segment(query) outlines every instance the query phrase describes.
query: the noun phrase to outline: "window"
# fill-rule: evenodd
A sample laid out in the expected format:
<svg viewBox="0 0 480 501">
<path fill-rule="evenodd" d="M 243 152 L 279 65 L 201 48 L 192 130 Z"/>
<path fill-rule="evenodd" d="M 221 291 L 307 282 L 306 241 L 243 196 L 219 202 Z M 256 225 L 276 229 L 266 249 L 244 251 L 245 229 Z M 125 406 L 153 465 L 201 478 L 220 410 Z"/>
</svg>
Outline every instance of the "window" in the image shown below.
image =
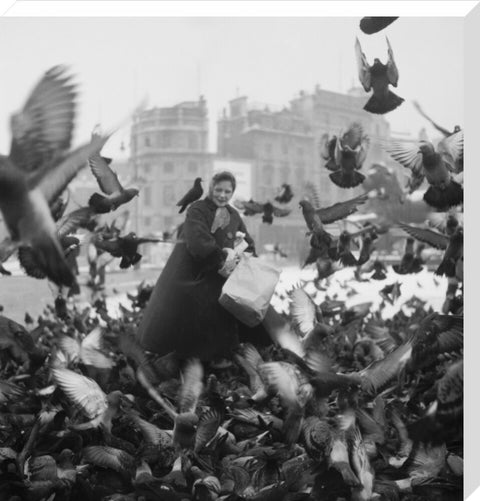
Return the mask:
<svg viewBox="0 0 480 501">
<path fill-rule="evenodd" d="M 170 174 L 174 172 L 174 166 L 173 162 L 165 162 L 163 168 L 164 173 L 166 174 Z"/>
<path fill-rule="evenodd" d="M 145 136 L 144 139 L 144 143 L 145 147 L 150 147 L 151 145 L 150 137 L 149 136 Z"/>
<path fill-rule="evenodd" d="M 190 174 L 194 174 L 197 173 L 198 169 L 198 164 L 195 162 L 192 161 L 188 163 L 188 171 Z"/>
<path fill-rule="evenodd" d="M 268 142 L 266 143 L 265 144 L 265 151 L 267 154 L 271 154 L 272 152 L 272 144 Z"/>
<path fill-rule="evenodd" d="M 283 162 L 281 166 L 281 182 L 285 182 L 288 183 L 290 178 L 290 168 L 288 163 L 287 162 Z"/>
<path fill-rule="evenodd" d="M 297 153 L 299 157 L 303 157 L 304 155 L 304 148 L 302 147 L 298 147 L 297 149 Z"/>
<path fill-rule="evenodd" d="M 286 140 L 283 140 L 282 143 L 282 153 L 287 154 L 288 152 L 288 145 Z"/>
<path fill-rule="evenodd" d="M 304 185 L 305 177 L 305 168 L 303 164 L 304 163 L 299 163 L 296 170 L 296 179 L 298 186 L 302 187 Z"/>
<path fill-rule="evenodd" d="M 151 165 L 147 163 L 146 162 L 143 166 L 143 169 L 145 174 L 149 174 L 151 171 Z"/>
<path fill-rule="evenodd" d="M 148 228 L 151 226 L 151 217 L 149 216 L 145 217 L 144 218 L 144 225 L 147 229 Z"/>
<path fill-rule="evenodd" d="M 145 186 L 142 191 L 142 197 L 144 201 L 144 206 L 147 207 L 151 207 L 152 205 L 152 187 L 150 186 Z"/>
<path fill-rule="evenodd" d="M 192 132 L 189 132 L 188 135 L 188 148 L 193 150 L 198 148 L 198 140 L 196 133 Z"/>
<path fill-rule="evenodd" d="M 175 197 L 174 186 L 171 184 L 165 184 L 163 188 L 163 204 L 166 205 L 173 205 L 175 202 Z"/>
<path fill-rule="evenodd" d="M 274 181 L 274 170 L 273 166 L 269 165 L 265 165 L 263 169 L 263 182 L 262 184 L 268 185 L 272 185 Z"/>
<path fill-rule="evenodd" d="M 163 134 L 163 140 L 162 144 L 163 148 L 167 148 L 171 147 L 172 143 L 172 136 L 170 131 L 164 131 Z"/>
<path fill-rule="evenodd" d="M 172 216 L 168 216 L 164 217 L 164 226 L 166 230 L 170 229 L 174 224 L 174 220 Z"/>
</svg>

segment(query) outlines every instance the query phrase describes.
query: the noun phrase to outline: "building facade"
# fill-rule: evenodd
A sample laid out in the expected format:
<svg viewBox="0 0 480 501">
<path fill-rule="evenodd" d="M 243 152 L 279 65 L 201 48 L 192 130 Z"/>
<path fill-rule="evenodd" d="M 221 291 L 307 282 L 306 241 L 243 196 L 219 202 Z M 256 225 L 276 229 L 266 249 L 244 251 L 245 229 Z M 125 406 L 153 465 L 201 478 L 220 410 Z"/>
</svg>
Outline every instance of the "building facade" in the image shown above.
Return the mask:
<svg viewBox="0 0 480 501">
<path fill-rule="evenodd" d="M 212 169 L 212 156 L 208 151 L 208 114 L 206 102 L 202 97 L 197 101 L 180 103 L 171 107 L 155 108 L 141 112 L 134 117 L 131 133 L 130 152 L 130 161 L 141 194 L 136 200 L 134 217 L 139 234 L 160 234 L 164 231 L 168 231 L 182 222 L 185 216 L 178 214 L 179 208 L 175 205 L 192 186 L 195 178 L 200 177 L 205 180 L 204 189 L 207 189 L 207 181 Z"/>
<path fill-rule="evenodd" d="M 249 103 L 247 97 L 239 97 L 229 102 L 229 109 L 218 122 L 218 154 L 225 158 L 243 158 L 252 160 L 252 195 L 255 201 L 272 201 L 281 183 L 289 183 L 296 192 L 303 189 L 304 182 L 315 176 L 314 163 L 314 141 L 310 128 L 303 118 L 286 108 L 273 110 L 267 104 Z"/>
<path fill-rule="evenodd" d="M 328 177 L 330 173 L 324 166 L 325 161 L 321 157 L 320 150 L 325 133 L 330 137 L 345 132 L 352 122 L 358 122 L 362 124 L 364 131 L 370 139 L 368 154 L 364 164 L 364 170 L 374 163 L 391 163 L 388 156 L 380 145 L 380 141 L 390 139 L 390 125 L 383 116 L 369 113 L 362 109 L 370 96 L 361 88 L 353 88 L 346 94 L 324 90 L 317 85 L 312 93 L 302 91 L 290 103 L 292 111 L 303 118 L 310 128 L 314 137 L 316 146 L 315 167 L 320 177 L 319 184 L 321 194 L 326 206 L 345 200 L 362 192 L 361 186 L 357 188 L 345 190 L 336 186 Z"/>
</svg>

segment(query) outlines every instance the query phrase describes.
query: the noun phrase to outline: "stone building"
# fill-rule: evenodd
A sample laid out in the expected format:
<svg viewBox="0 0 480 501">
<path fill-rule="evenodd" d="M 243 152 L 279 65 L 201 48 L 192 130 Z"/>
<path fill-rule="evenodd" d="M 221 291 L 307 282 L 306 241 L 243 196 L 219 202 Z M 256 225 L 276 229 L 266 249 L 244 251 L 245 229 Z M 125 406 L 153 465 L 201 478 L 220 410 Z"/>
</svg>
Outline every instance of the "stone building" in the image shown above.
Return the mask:
<svg viewBox="0 0 480 501">
<path fill-rule="evenodd" d="M 390 125 L 384 117 L 366 112 L 363 108 L 369 97 L 362 88 L 353 88 L 346 94 L 326 90 L 322 89 L 317 85 L 312 93 L 301 91 L 297 97 L 291 100 L 290 105 L 292 111 L 297 115 L 302 117 L 311 130 L 315 141 L 315 167 L 320 178 L 319 182 L 322 198 L 327 206 L 347 199 L 362 192 L 361 187 L 346 190 L 338 187 L 328 178 L 330 172 L 324 168 L 324 161 L 320 155 L 320 148 L 325 134 L 338 136 L 343 131 L 345 132 L 352 122 L 360 122 L 363 126 L 365 132 L 370 139 L 369 151 L 363 169 L 368 171 L 368 166 L 377 163 L 391 164 L 390 160 L 380 145 L 380 141 L 390 138 Z"/>
<path fill-rule="evenodd" d="M 211 171 L 212 156 L 208 151 L 208 112 L 205 99 L 201 98 L 197 101 L 183 102 L 171 107 L 155 108 L 143 111 L 135 116 L 131 131 L 130 162 L 141 194 L 136 201 L 136 210 L 135 217 L 139 233 L 161 233 L 183 222 L 184 215 L 179 215 L 176 203 L 191 188 L 196 177 L 201 177 L 207 181 Z M 204 190 L 208 186 L 205 181 Z"/>
</svg>

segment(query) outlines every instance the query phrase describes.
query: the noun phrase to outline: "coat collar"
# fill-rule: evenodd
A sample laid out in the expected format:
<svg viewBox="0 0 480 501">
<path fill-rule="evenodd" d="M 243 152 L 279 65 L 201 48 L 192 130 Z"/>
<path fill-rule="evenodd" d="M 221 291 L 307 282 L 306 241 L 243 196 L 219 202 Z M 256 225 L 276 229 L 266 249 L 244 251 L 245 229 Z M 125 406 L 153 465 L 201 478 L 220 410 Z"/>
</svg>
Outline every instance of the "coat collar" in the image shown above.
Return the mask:
<svg viewBox="0 0 480 501">
<path fill-rule="evenodd" d="M 218 208 L 214 201 L 209 197 L 207 196 L 204 200 L 207 206 L 210 210 L 214 211 Z M 231 205 L 227 204 L 226 207 L 230 214 L 231 213 L 232 213 L 234 209 L 233 208 Z"/>
</svg>

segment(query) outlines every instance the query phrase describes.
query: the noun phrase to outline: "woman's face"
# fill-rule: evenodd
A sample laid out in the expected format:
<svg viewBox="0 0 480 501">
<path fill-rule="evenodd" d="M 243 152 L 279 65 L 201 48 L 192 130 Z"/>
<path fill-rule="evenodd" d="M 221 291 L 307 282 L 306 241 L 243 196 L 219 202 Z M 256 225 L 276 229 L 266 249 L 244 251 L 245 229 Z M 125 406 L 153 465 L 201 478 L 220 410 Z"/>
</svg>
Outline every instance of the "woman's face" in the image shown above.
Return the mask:
<svg viewBox="0 0 480 501">
<path fill-rule="evenodd" d="M 233 190 L 231 182 L 224 180 L 226 181 L 221 181 L 217 183 L 213 186 L 211 197 L 215 203 L 219 207 L 223 207 L 227 205 L 231 198 L 233 194 Z"/>
</svg>

